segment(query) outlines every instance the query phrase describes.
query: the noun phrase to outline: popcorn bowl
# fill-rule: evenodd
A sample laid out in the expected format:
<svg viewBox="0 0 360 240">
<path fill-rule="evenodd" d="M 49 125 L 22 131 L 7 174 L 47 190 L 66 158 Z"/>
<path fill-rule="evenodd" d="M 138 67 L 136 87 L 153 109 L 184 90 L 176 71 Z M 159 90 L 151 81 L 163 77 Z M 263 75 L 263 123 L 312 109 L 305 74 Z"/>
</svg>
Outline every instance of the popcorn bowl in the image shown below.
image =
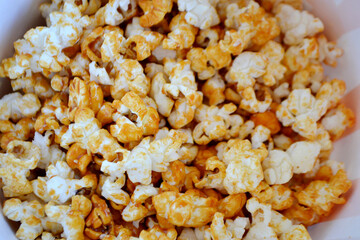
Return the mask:
<svg viewBox="0 0 360 240">
<path fill-rule="evenodd" d="M 348 202 L 344 205 L 337 206 L 333 213 L 319 223 L 309 228 L 309 232 L 314 240 L 322 239 L 327 240 L 331 240 L 360 239 L 360 232 L 359 228 L 360 224 L 360 160 L 360 149 L 358 146 L 360 143 L 360 106 L 358 103 L 360 95 L 360 62 L 359 58 L 360 54 L 360 17 L 357 12 L 360 8 L 360 1 L 356 0 L 306 0 L 304 4 L 305 8 L 313 13 L 323 21 L 325 26 L 325 33 L 330 40 L 336 40 L 339 47 L 344 48 L 344 54 L 338 61 L 338 66 L 335 68 L 325 67 L 325 73 L 330 79 L 335 78 L 345 80 L 347 87 L 347 93 L 341 101 L 353 110 L 357 119 L 355 126 L 347 130 L 341 139 L 337 140 L 330 159 L 343 161 L 349 177 L 353 184 L 351 189 L 345 196 Z M 11 56 L 13 51 L 13 42 L 22 37 L 25 32 L 32 27 L 45 24 L 39 13 L 38 6 L 45 0 L 14 0 L 12 1 L 0 1 L 0 60 Z M 14 232 L 15 225 L 6 220 L 7 219 L 0 213 L 0 230 L 1 234 L 0 239 L 16 239 Z M 0 79 L 0 97 L 12 90 L 8 80 Z"/>
</svg>

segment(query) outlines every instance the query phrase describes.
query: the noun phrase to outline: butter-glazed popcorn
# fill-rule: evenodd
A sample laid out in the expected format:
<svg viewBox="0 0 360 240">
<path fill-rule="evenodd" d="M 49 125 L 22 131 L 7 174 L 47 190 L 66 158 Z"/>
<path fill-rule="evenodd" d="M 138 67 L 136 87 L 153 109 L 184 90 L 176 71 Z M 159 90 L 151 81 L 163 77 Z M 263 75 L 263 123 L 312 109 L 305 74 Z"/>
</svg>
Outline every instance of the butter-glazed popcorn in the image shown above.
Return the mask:
<svg viewBox="0 0 360 240">
<path fill-rule="evenodd" d="M 193 43 L 194 43 L 196 35 L 198 31 L 198 29 L 185 21 L 185 13 L 180 13 L 174 17 L 171 21 L 169 26 L 171 31 L 168 35 L 163 41 L 162 46 L 165 49 L 177 50 L 178 49 L 190 48 Z"/>
<path fill-rule="evenodd" d="M 239 193 L 254 190 L 258 185 L 264 177 L 263 172 L 261 165 L 262 160 L 264 160 L 267 155 L 267 150 L 263 149 L 252 149 L 250 141 L 246 140 L 232 139 L 226 143 L 227 145 L 223 155 L 223 160 L 227 166 L 226 171 L 226 175 L 224 181 L 224 186 L 228 193 L 231 194 Z"/>
<path fill-rule="evenodd" d="M 32 93 L 24 94 L 26 95 L 21 95 L 19 92 L 8 94 L 1 98 L 0 103 L 1 107 L 0 108 L 0 114 L 1 112 L 0 120 L 7 120 L 12 119 L 10 120 L 16 121 L 21 118 L 28 117 L 34 117 L 41 107 L 40 101 L 36 95 Z"/>
<path fill-rule="evenodd" d="M 41 157 L 41 153 L 40 148 L 30 142 L 21 141 L 17 140 L 12 140 L 8 145 L 5 153 L 0 153 L 0 176 L 2 179 L 4 186 L 2 187 L 5 197 L 15 197 L 31 193 L 33 190 L 29 180 L 27 178 L 30 174 L 30 170 L 35 169 Z"/>
<path fill-rule="evenodd" d="M 243 120 L 240 116 L 236 114 L 231 114 L 236 111 L 236 106 L 233 103 L 227 104 L 220 108 L 216 106 L 208 106 L 204 104 L 197 108 L 195 115 L 195 119 L 198 123 L 195 127 L 193 131 L 193 136 L 196 143 L 201 145 L 208 144 L 212 140 L 217 140 L 228 139 L 237 136 L 238 133 Z"/>
<path fill-rule="evenodd" d="M 173 4 L 174 3 L 170 0 L 142 0 L 138 3 L 140 7 L 144 12 L 144 16 L 143 14 L 140 18 L 140 23 L 142 27 L 150 27 L 157 24 L 163 20 L 165 16 L 165 14 L 171 11 Z"/>
<path fill-rule="evenodd" d="M 247 87 L 252 87 L 255 83 L 255 79 L 261 76 L 266 73 L 267 60 L 265 56 L 261 53 L 256 53 L 247 51 L 242 53 L 235 58 L 229 70 L 225 76 L 227 82 L 236 84 L 237 88 L 239 92 Z"/>
<path fill-rule="evenodd" d="M 322 217 L 330 214 L 334 206 L 346 202 L 344 195 L 352 185 L 347 178 L 344 165 L 329 159 L 335 140 L 354 124 L 354 113 L 340 102 L 346 91 L 345 83 L 339 79 L 327 80 L 322 63 L 333 66 L 344 52 L 322 34 L 323 24 L 318 18 L 303 10 L 302 0 L 184 0 L 53 0 L 39 6 L 47 25 L 29 30 L 23 38 L 14 43 L 15 54 L 0 63 L 0 76 L 10 78 L 13 93 L 4 96 L 0 101 L 0 177 L 5 198 L 4 213 L 10 219 L 21 223 L 16 235 L 20 239 L 56 239 L 151 240 L 280 239 L 311 239 L 305 227 L 319 222 Z"/>
<path fill-rule="evenodd" d="M 354 125 L 355 119 L 354 113 L 348 108 L 343 105 L 344 104 L 339 104 L 337 107 L 329 111 L 324 117 L 321 121 L 321 122 L 324 127 L 329 133 L 332 139 L 338 139 L 344 132 L 347 127 L 351 127 Z"/>
<path fill-rule="evenodd" d="M 262 164 L 264 171 L 264 176 L 267 183 L 272 185 L 273 184 L 282 184 L 286 183 L 292 178 L 293 172 L 293 165 L 292 167 L 290 156 L 285 152 L 281 150 L 270 150 L 269 153 L 268 157 L 262 162 Z"/>
<path fill-rule="evenodd" d="M 345 193 L 350 189 L 351 185 L 351 181 L 347 179 L 346 174 L 344 170 L 340 169 L 335 175 L 331 177 L 329 181 L 316 180 L 311 182 L 305 189 L 296 194 L 296 197 L 300 204 L 307 206 L 313 209 L 317 214 L 322 215 L 328 215 L 332 207 L 336 204 L 345 204 L 346 200 L 340 196 Z"/>
<path fill-rule="evenodd" d="M 300 11 L 295 9 L 291 6 L 286 4 L 281 4 L 276 7 L 275 11 L 276 17 L 279 23 L 281 30 L 285 35 L 284 39 L 284 43 L 290 45 L 294 45 L 298 44 L 306 37 L 313 36 L 318 33 L 324 30 L 324 26 L 320 19 L 315 17 L 306 11 Z"/>
<path fill-rule="evenodd" d="M 260 52 L 264 54 L 268 60 L 268 64 L 266 67 L 266 72 L 263 76 L 262 78 L 266 86 L 273 86 L 277 84 L 279 80 L 283 78 L 286 71 L 286 67 L 281 64 L 281 60 L 283 59 L 284 55 L 284 50 L 282 46 L 278 43 L 274 41 L 269 41 L 261 48 Z"/>
<path fill-rule="evenodd" d="M 82 240 L 80 239 L 85 239 L 83 233 L 85 225 L 85 221 L 84 218 L 90 213 L 91 209 L 91 204 L 90 200 L 85 197 L 80 196 L 81 200 L 79 200 L 84 202 L 80 205 L 74 204 L 76 197 L 72 197 L 72 203 L 71 207 L 67 205 L 57 205 L 53 202 L 49 202 L 45 207 L 45 212 L 47 216 L 48 216 L 50 220 L 61 224 L 63 228 L 63 232 L 61 235 L 66 239 L 73 240 L 77 239 Z M 84 208 L 80 206 L 88 206 Z"/>
<path fill-rule="evenodd" d="M 319 55 L 319 49 L 318 44 L 315 37 L 312 38 L 306 38 L 302 40 L 299 44 L 291 46 L 286 50 L 285 55 L 283 60 L 284 64 L 289 70 L 293 71 L 297 71 L 305 68 L 310 62 L 315 60 L 318 59 Z"/>
<path fill-rule="evenodd" d="M 212 218 L 216 211 L 217 205 L 217 200 L 212 197 L 202 197 L 198 191 L 194 190 L 189 190 L 186 192 L 181 194 L 173 191 L 169 191 L 161 193 L 153 197 L 152 200 L 158 216 L 162 217 L 166 219 L 171 223 L 177 226 L 192 227 L 198 227 L 203 226 L 211 221 Z"/>
<path fill-rule="evenodd" d="M 311 140 L 315 138 L 317 126 L 316 123 L 326 112 L 328 104 L 327 99 L 318 99 L 314 97 L 311 93 L 310 89 L 296 89 L 291 92 L 287 99 L 282 102 L 277 108 L 276 115 L 281 122 L 285 126 L 291 126 L 294 131 L 299 133 L 302 136 L 307 138 Z"/>
<path fill-rule="evenodd" d="M 133 141 L 139 141 L 143 135 L 150 135 L 155 134 L 158 129 L 159 121 L 159 116 L 156 110 L 152 107 L 147 107 L 144 102 L 136 93 L 132 92 L 127 92 L 121 100 L 122 101 L 115 100 L 112 105 L 116 110 L 117 108 L 116 112 L 113 116 L 113 118 L 116 122 L 116 124 L 110 126 L 110 133 L 115 137 L 121 142 L 125 143 Z"/>
<path fill-rule="evenodd" d="M 41 220 L 45 215 L 44 208 L 42 204 L 36 200 L 30 201 L 31 202 L 26 201 L 22 202 L 19 198 L 12 198 L 5 201 L 3 208 L 4 215 L 13 221 L 20 221 L 21 223 L 19 228 L 16 233 L 16 238 L 23 240 L 33 240 L 37 238 L 42 232 L 43 228 Z"/>
</svg>

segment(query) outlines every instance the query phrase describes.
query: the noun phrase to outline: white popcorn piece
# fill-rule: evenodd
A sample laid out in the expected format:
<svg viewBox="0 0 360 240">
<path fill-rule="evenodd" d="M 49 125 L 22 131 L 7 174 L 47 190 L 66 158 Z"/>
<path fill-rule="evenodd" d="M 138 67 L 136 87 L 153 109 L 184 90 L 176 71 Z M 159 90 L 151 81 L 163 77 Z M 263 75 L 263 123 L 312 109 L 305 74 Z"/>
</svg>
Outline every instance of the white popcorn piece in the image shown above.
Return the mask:
<svg viewBox="0 0 360 240">
<path fill-rule="evenodd" d="M 309 87 L 313 91 L 311 92 L 317 93 L 319 90 L 321 86 L 321 81 L 322 81 L 324 77 L 323 68 L 321 64 L 315 63 L 311 63 L 313 64 L 310 64 L 305 68 L 295 73 L 293 77 L 292 84 L 292 89 L 303 89 Z"/>
<path fill-rule="evenodd" d="M 274 143 L 275 143 L 275 147 L 280 149 L 284 150 L 288 149 L 293 142 L 293 140 L 285 135 L 283 134 L 279 134 L 281 135 L 277 135 L 273 137 Z"/>
<path fill-rule="evenodd" d="M 265 112 L 270 106 L 272 102 L 272 98 L 270 93 L 266 88 L 264 91 L 264 99 L 263 101 L 259 101 L 256 97 L 255 90 L 251 87 L 247 87 L 241 92 L 241 96 L 244 98 L 241 100 L 240 107 L 243 109 L 251 113 Z"/>
<path fill-rule="evenodd" d="M 125 192 L 122 188 L 125 184 L 125 176 L 123 172 L 124 171 L 120 171 L 116 174 L 117 176 L 112 175 L 109 177 L 107 177 L 101 189 L 101 194 L 107 199 L 115 203 L 116 204 L 122 205 L 126 205 L 130 202 L 130 197 L 127 192 Z M 104 161 L 103 165 L 111 162 Z M 102 166 L 102 171 L 106 172 L 103 168 Z"/>
<path fill-rule="evenodd" d="M 319 61 L 324 62 L 324 63 L 333 67 L 336 67 L 337 64 L 336 59 L 342 56 L 344 52 L 340 47 L 339 49 L 336 45 L 336 42 L 328 42 L 327 38 L 323 34 L 319 36 L 318 35 L 317 39 L 319 46 Z"/>
<path fill-rule="evenodd" d="M 1 98 L 0 103 L 0 120 L 7 120 L 11 119 L 17 121 L 22 118 L 27 117 L 34 117 L 39 110 L 41 106 L 41 104 L 38 98 L 34 93 L 30 93 L 23 95 L 17 92 L 11 93 L 6 95 Z"/>
<path fill-rule="evenodd" d="M 286 152 L 289 154 L 291 163 L 293 167 L 293 172 L 297 174 L 300 173 L 304 173 L 308 172 L 314 167 L 315 163 L 316 160 L 320 152 L 321 147 L 319 143 L 315 142 L 304 141 L 300 141 L 292 144 Z"/>
<path fill-rule="evenodd" d="M 216 189 L 220 191 L 221 192 L 226 193 L 224 186 L 224 179 L 226 175 L 226 168 L 225 164 L 221 161 L 215 156 L 211 157 L 206 160 L 206 170 L 203 177 L 200 181 L 194 183 L 196 188 Z"/>
<path fill-rule="evenodd" d="M 31 193 L 33 190 L 29 180 L 27 178 L 30 174 L 30 170 L 35 169 L 41 157 L 41 153 L 40 148 L 30 142 L 21 141 L 17 140 L 12 140 L 8 145 L 5 153 L 0 153 L 0 176 L 4 185 L 2 189 L 5 197 L 15 197 Z"/>
<path fill-rule="evenodd" d="M 274 102 L 279 103 L 280 103 L 282 98 L 287 97 L 290 93 L 289 87 L 289 83 L 285 82 L 281 84 L 276 88 L 274 89 L 273 94 L 273 98 Z"/>
<path fill-rule="evenodd" d="M 215 9 L 210 3 L 208 0 L 186 0 L 182 1 L 178 1 L 178 7 L 179 11 L 186 11 L 186 13 L 185 18 L 188 23 L 200 28 L 201 29 L 205 29 L 213 26 L 219 24 L 220 20 Z"/>
<path fill-rule="evenodd" d="M 47 130 L 44 136 L 40 134 L 37 132 L 35 132 L 34 138 L 32 142 L 34 145 L 38 146 L 41 152 L 41 157 L 39 162 L 38 163 L 37 167 L 44 169 L 47 169 L 48 166 L 58 161 L 64 161 L 65 159 L 65 153 L 60 149 L 58 145 L 54 144 L 51 144 L 51 139 L 52 133 L 48 131 Z"/>
<path fill-rule="evenodd" d="M 281 30 L 285 35 L 284 42 L 289 45 L 295 45 L 301 42 L 305 37 L 312 36 L 324 30 L 323 24 L 319 18 L 315 18 L 314 16 L 310 14 L 306 11 L 300 11 L 295 9 L 291 6 L 286 4 L 280 4 L 275 10 L 276 17 L 279 23 Z"/>
<path fill-rule="evenodd" d="M 260 147 L 264 145 L 262 144 L 266 141 L 271 139 L 271 134 L 270 130 L 262 125 L 257 125 L 251 134 L 251 138 L 252 148 L 255 149 L 260 148 Z"/>
<path fill-rule="evenodd" d="M 16 233 L 16 237 L 21 240 L 34 240 L 43 232 L 43 228 L 41 220 L 45 215 L 44 209 L 43 205 L 36 200 L 30 201 L 31 202 L 26 201 L 22 202 L 21 200 L 16 198 L 11 198 L 13 199 L 6 200 L 4 204 L 3 209 L 4 215 L 8 218 L 13 221 L 20 221 L 21 223 Z"/>
<path fill-rule="evenodd" d="M 155 101 L 158 107 L 158 110 L 161 115 L 165 117 L 169 117 L 170 114 L 174 104 L 174 100 L 168 97 L 162 90 L 164 86 L 167 82 L 162 72 L 158 72 L 152 79 L 151 86 L 150 95 Z"/>
<path fill-rule="evenodd" d="M 261 76 L 266 73 L 267 60 L 265 56 L 260 53 L 248 52 L 244 52 L 237 56 L 234 60 L 228 72 L 225 76 L 225 79 L 230 83 L 237 83 L 237 89 L 239 92 L 247 87 L 252 87 L 255 83 L 255 79 Z"/>
<path fill-rule="evenodd" d="M 193 131 L 193 135 L 194 139 L 197 144 L 208 144 L 212 140 L 217 140 L 228 139 L 232 137 L 236 137 L 239 132 L 241 126 L 243 122 L 243 120 L 240 115 L 233 114 L 236 110 L 236 106 L 231 103 L 230 104 L 226 104 L 220 108 L 214 105 L 210 106 L 203 104 L 196 109 L 195 115 L 195 119 L 198 123 L 195 127 Z"/>
<path fill-rule="evenodd" d="M 277 118 L 281 121 L 284 126 L 291 126 L 294 131 L 299 133 L 301 135 L 311 140 L 315 139 L 317 127 L 316 122 L 325 114 L 328 105 L 328 101 L 323 99 L 316 99 L 311 93 L 310 89 L 297 89 L 292 91 L 287 99 L 282 102 L 278 107 L 276 113 Z"/>
<path fill-rule="evenodd" d="M 114 80 L 111 78 L 109 76 L 105 68 L 99 67 L 97 66 L 96 62 L 92 61 L 89 65 L 90 81 L 94 81 L 97 83 L 105 85 L 112 85 L 114 84 Z"/>
<path fill-rule="evenodd" d="M 164 49 L 162 45 L 161 45 L 157 47 L 152 51 L 152 55 L 160 62 L 164 60 L 165 58 L 174 59 L 176 58 L 177 54 L 175 50 L 165 49 Z"/>
<path fill-rule="evenodd" d="M 268 157 L 262 162 L 262 166 L 264 170 L 264 176 L 267 183 L 271 185 L 276 184 L 282 184 L 286 183 L 292 178 L 293 174 L 293 168 L 289 154 L 281 150 L 270 150 L 269 153 Z"/>
<path fill-rule="evenodd" d="M 248 228 L 250 224 L 249 225 L 249 220 L 248 218 L 244 218 L 238 217 L 233 220 L 227 219 L 224 224 L 224 214 L 219 212 L 217 212 L 214 216 L 212 223 L 210 227 L 211 229 L 210 231 L 212 239 L 217 240 L 223 239 L 224 240 L 229 240 L 242 239 L 242 237 L 245 232 L 245 228 Z"/>
</svg>

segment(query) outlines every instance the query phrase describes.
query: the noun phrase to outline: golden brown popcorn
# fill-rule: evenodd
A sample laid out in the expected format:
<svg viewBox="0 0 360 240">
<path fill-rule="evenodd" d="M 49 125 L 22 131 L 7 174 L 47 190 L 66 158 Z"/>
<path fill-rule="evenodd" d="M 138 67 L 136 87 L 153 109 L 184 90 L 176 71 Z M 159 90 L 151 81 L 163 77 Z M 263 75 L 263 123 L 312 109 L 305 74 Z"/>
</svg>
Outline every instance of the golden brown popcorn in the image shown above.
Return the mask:
<svg viewBox="0 0 360 240">
<path fill-rule="evenodd" d="M 182 187 L 184 185 L 187 173 L 186 172 L 186 165 L 180 161 L 173 161 L 175 162 L 171 162 L 169 165 L 168 171 L 164 172 L 163 171 L 161 175 L 164 182 L 165 181 L 169 184 L 178 188 Z"/>
<path fill-rule="evenodd" d="M 66 154 L 66 161 L 71 168 L 74 169 L 78 169 L 83 177 L 85 174 L 87 170 L 87 166 L 92 162 L 92 158 L 91 154 L 88 153 L 87 150 L 81 147 L 81 144 L 77 143 L 75 143 L 71 145 Z"/>
<path fill-rule="evenodd" d="M 319 47 L 316 38 L 304 38 L 299 44 L 291 46 L 286 50 L 285 55 L 283 61 L 284 65 L 291 71 L 297 71 L 303 69 L 312 61 L 318 59 L 319 55 Z"/>
<path fill-rule="evenodd" d="M 327 100 L 328 102 L 328 109 L 335 108 L 333 107 L 337 106 L 340 100 L 344 95 L 346 90 L 346 85 L 344 81 L 335 78 L 329 82 L 323 82 L 319 88 L 319 89 L 316 94 L 316 98 L 321 99 Z"/>
<path fill-rule="evenodd" d="M 49 82 L 42 74 L 38 73 L 34 73 L 34 74 L 28 71 L 27 71 L 24 76 L 21 77 L 13 80 L 11 80 L 11 86 L 13 90 L 13 91 L 17 91 L 21 90 L 25 93 L 33 93 L 37 95 L 40 99 L 50 98 L 54 93 L 51 86 L 50 86 Z"/>
<path fill-rule="evenodd" d="M 259 202 L 263 203 L 267 203 L 273 196 L 273 190 L 265 181 L 261 181 L 259 185 L 252 191 L 250 191 L 250 193 L 252 197 L 256 197 L 259 201 Z"/>
<path fill-rule="evenodd" d="M 246 87 L 250 87 L 254 86 L 255 82 L 255 78 L 259 77 L 266 73 L 267 60 L 265 56 L 260 53 L 256 53 L 247 51 L 242 53 L 235 58 L 230 69 L 225 76 L 228 83 L 235 83 L 237 87 L 237 91 L 239 92 L 246 88 Z"/>
<path fill-rule="evenodd" d="M 191 69 L 196 72 L 198 73 L 198 78 L 201 80 L 207 79 L 211 77 L 215 74 L 215 69 L 210 65 L 209 64 L 205 49 L 199 48 L 194 47 L 196 48 L 191 48 L 186 57 L 191 63 Z"/>
<path fill-rule="evenodd" d="M 114 99 L 120 100 L 129 90 L 134 92 L 141 97 L 145 97 L 150 90 L 150 80 L 145 75 L 143 69 L 141 65 L 137 60 L 129 59 L 124 59 L 121 55 L 117 55 L 115 61 L 113 62 L 115 74 L 114 79 L 114 85 L 110 87 L 110 91 L 111 95 Z"/>
<path fill-rule="evenodd" d="M 54 91 L 63 92 L 61 91 L 66 91 L 68 89 L 69 81 L 69 77 L 67 76 L 62 76 L 58 74 L 55 74 L 51 79 L 50 84 L 51 82 L 51 87 Z"/>
<path fill-rule="evenodd" d="M 131 197 L 130 203 L 126 206 L 122 212 L 122 217 L 125 221 L 129 222 L 140 221 L 146 216 L 154 214 L 155 213 L 148 210 L 151 210 L 147 208 L 145 202 L 147 199 L 157 195 L 159 192 L 159 190 L 151 185 L 138 185 L 135 189 L 132 196 Z"/>
<path fill-rule="evenodd" d="M 171 31 L 168 35 L 163 41 L 162 46 L 165 49 L 180 50 L 186 48 L 190 48 L 194 42 L 198 29 L 190 24 L 186 23 L 185 17 L 186 13 L 182 12 L 183 13 L 180 13 L 171 19 L 170 26 L 169 26 Z"/>
<path fill-rule="evenodd" d="M 351 127 L 354 125 L 355 121 L 355 117 L 353 111 L 342 104 L 339 104 L 337 107 L 329 111 L 324 117 L 321 121 L 321 123 L 328 132 L 333 140 L 340 138 L 341 136 L 344 132 L 346 128 Z"/>
<path fill-rule="evenodd" d="M 124 21 L 129 19 L 135 15 L 137 11 L 136 8 L 136 1 L 132 0 L 109 0 L 105 5 L 98 10 L 95 14 L 90 17 L 91 21 L 91 23 L 90 27 L 94 28 L 98 26 L 110 25 L 111 26 L 116 26 L 123 22 Z"/>
<path fill-rule="evenodd" d="M 337 63 L 337 58 L 341 57 L 342 56 L 344 51 L 340 48 L 336 47 L 336 42 L 328 42 L 327 37 L 326 39 L 325 35 L 321 34 L 321 35 L 317 37 L 317 39 L 319 46 L 319 61 L 323 62 L 328 65 L 332 67 L 336 67 Z"/>
<path fill-rule="evenodd" d="M 287 68 L 281 64 L 281 62 L 284 57 L 284 50 L 282 46 L 278 43 L 274 41 L 268 41 L 260 50 L 260 52 L 264 54 L 268 60 L 268 64 L 266 68 L 266 72 L 263 76 L 262 78 L 266 86 L 272 86 L 277 85 L 278 82 L 283 78 Z"/>
<path fill-rule="evenodd" d="M 201 196 L 199 192 L 195 190 L 189 190 L 182 194 L 173 191 L 169 191 L 161 193 L 153 197 L 153 203 L 156 210 L 157 216 L 167 219 L 171 223 L 177 226 L 192 227 L 198 227 L 203 226 L 211 221 L 212 218 L 216 211 L 217 206 L 218 202 L 215 198 L 211 197 L 207 198 Z"/>
<path fill-rule="evenodd" d="M 316 123 L 326 112 L 328 105 L 327 99 L 315 98 L 311 93 L 310 89 L 309 88 L 305 89 L 297 89 L 292 91 L 286 100 L 285 100 L 277 107 L 276 114 L 283 126 L 291 126 L 294 131 L 299 133 L 302 136 L 311 140 L 315 139 L 317 126 Z"/>
<path fill-rule="evenodd" d="M 348 179 L 344 170 L 340 169 L 329 181 L 316 180 L 311 182 L 307 187 L 295 195 L 300 204 L 307 206 L 311 208 L 319 215 L 323 215 L 327 216 L 330 212 L 332 208 L 335 204 L 343 204 L 347 201 L 340 196 L 348 191 L 351 187 L 351 181 Z"/>
<path fill-rule="evenodd" d="M 195 115 L 195 119 L 198 123 L 195 127 L 193 131 L 193 136 L 196 143 L 201 145 L 208 144 L 212 140 L 217 140 L 228 139 L 232 137 L 236 137 L 243 122 L 243 120 L 240 115 L 232 114 L 236 111 L 236 107 L 233 103 L 223 105 L 221 108 L 214 106 L 208 106 L 203 104 L 196 109 Z"/>
<path fill-rule="evenodd" d="M 35 125 L 33 120 L 29 118 L 22 118 L 15 124 L 8 120 L 0 120 L 0 131 L 2 134 L 0 138 L 0 147 L 5 150 L 7 149 L 7 145 L 13 140 L 21 140 L 25 141 L 29 139 L 29 138 L 33 136 Z"/>
<path fill-rule="evenodd" d="M 245 194 L 244 193 L 241 193 L 237 194 L 233 194 L 228 196 L 224 198 L 219 201 L 218 211 L 224 214 L 224 218 L 232 218 L 236 216 L 241 213 L 241 211 L 247 200 L 247 198 Z"/>
<path fill-rule="evenodd" d="M 217 105 L 221 103 L 225 100 L 225 93 L 224 95 L 225 89 L 225 83 L 221 76 L 217 72 L 216 74 L 205 82 L 201 89 L 205 97 L 209 98 L 209 105 Z"/>
<path fill-rule="evenodd" d="M 63 228 L 63 233 L 61 234 L 65 239 L 74 240 L 85 240 L 83 232 L 85 226 L 85 222 L 84 220 L 91 210 L 91 207 L 84 208 L 81 206 L 91 206 L 90 200 L 85 197 L 81 196 L 81 199 L 78 200 L 83 202 L 80 204 L 74 204 L 70 206 L 66 205 L 57 205 L 53 202 L 49 202 L 49 203 L 45 205 L 45 212 L 48 217 L 51 221 L 56 222 L 61 224 Z M 75 195 L 72 199 L 73 203 L 77 197 L 76 197 Z"/>
<path fill-rule="evenodd" d="M 292 191 L 285 185 L 274 185 L 271 187 L 273 191 L 272 197 L 268 202 L 271 204 L 272 208 L 273 209 L 278 211 L 283 210 L 289 208 L 293 205 L 294 199 L 294 198 L 292 195 Z"/>
<path fill-rule="evenodd" d="M 177 232 L 175 228 L 171 228 L 167 229 L 162 228 L 158 225 L 154 225 L 154 226 L 147 230 L 142 230 L 139 236 L 139 238 L 131 237 L 130 240 L 153 240 L 157 239 L 162 240 L 176 240 L 177 238 Z"/>
<path fill-rule="evenodd" d="M 281 126 L 279 122 L 274 113 L 270 111 L 265 111 L 267 112 L 259 113 L 252 115 L 250 119 L 254 122 L 255 126 L 262 125 L 270 130 L 270 131 L 272 135 L 278 133 L 280 130 Z"/>
<path fill-rule="evenodd" d="M 96 117 L 102 125 L 103 126 L 113 122 L 113 120 L 112 116 L 115 112 L 116 110 L 117 109 L 113 108 L 112 103 L 108 102 L 104 102 L 102 106 L 100 108 L 96 115 Z"/>
<path fill-rule="evenodd" d="M 173 4 L 172 0 L 140 0 L 138 3 L 140 8 L 143 10 L 144 14 L 140 18 L 140 25 L 143 27 L 150 27 L 159 23 L 163 20 L 166 14 L 171 11 Z"/>
<path fill-rule="evenodd" d="M 292 89 L 304 89 L 309 87 L 310 88 L 312 92 L 317 93 L 319 90 L 321 86 L 321 81 L 323 80 L 324 76 L 324 70 L 321 64 L 317 63 L 312 63 L 303 69 L 296 72 L 293 77 L 292 82 Z M 340 88 L 339 91 L 341 91 Z"/>
<path fill-rule="evenodd" d="M 223 160 L 227 166 L 226 171 L 226 175 L 224 181 L 224 186 L 228 193 L 231 194 L 240 193 L 254 190 L 258 185 L 264 177 L 261 165 L 261 163 L 267 155 L 267 150 L 263 149 L 252 149 L 250 141 L 246 140 L 232 139 L 227 142 L 222 158 L 218 157 Z"/>
<path fill-rule="evenodd" d="M 221 192 L 226 193 L 224 186 L 224 179 L 226 175 L 226 167 L 224 163 L 217 158 L 219 157 L 214 156 L 207 159 L 205 164 L 206 170 L 203 177 L 200 181 L 195 182 L 195 187 L 198 188 L 203 189 L 201 188 L 210 189 L 216 189 L 220 191 Z"/>
<path fill-rule="evenodd" d="M 132 92 L 127 92 L 121 100 L 122 101 L 115 100 L 112 105 L 116 109 L 116 113 L 113 114 L 113 118 L 116 122 L 116 124 L 110 126 L 110 133 L 115 137 L 121 142 L 125 143 L 133 141 L 139 141 L 143 135 L 151 135 L 156 133 L 158 129 L 159 121 L 159 116 L 157 112 L 154 108 L 146 106 L 144 102 L 136 93 Z"/>
<path fill-rule="evenodd" d="M 320 219 L 319 220 L 319 215 L 318 215 L 310 208 L 299 204 L 298 202 L 294 201 L 294 204 L 289 208 L 283 211 L 284 216 L 293 221 L 293 222 L 305 224 L 303 225 L 308 226 L 318 223 Z"/>
<path fill-rule="evenodd" d="M 84 231 L 85 235 L 86 235 L 92 239 L 96 239 L 100 237 L 100 235 L 115 231 L 114 230 L 113 227 L 113 220 L 112 215 L 105 201 L 95 194 L 91 197 L 92 208 L 87 212 L 89 213 L 86 219 L 85 223 L 86 227 Z"/>
<path fill-rule="evenodd" d="M 279 4 L 274 11 L 282 32 L 285 33 L 284 42 L 289 45 L 294 45 L 298 44 L 306 37 L 310 37 L 324 30 L 324 26 L 320 19 L 315 17 L 306 11 L 301 11 L 294 9 L 291 5 L 283 4 Z"/>
<path fill-rule="evenodd" d="M 4 201 L 3 209 L 4 215 L 8 218 L 13 221 L 20 221 L 21 223 L 16 233 L 16 238 L 23 240 L 34 240 L 43 232 L 43 228 L 41 219 L 45 216 L 44 208 L 42 204 L 36 200 L 22 202 L 19 198 L 12 198 Z"/>
<path fill-rule="evenodd" d="M 249 86 L 244 89 L 241 93 L 242 99 L 240 105 L 241 108 L 251 113 L 265 112 L 270 106 L 272 101 L 272 98 L 270 93 L 267 89 L 261 90 L 264 94 L 264 100 L 260 102 L 257 98 L 255 91 L 251 86 Z"/>
<path fill-rule="evenodd" d="M 208 46 L 213 46 L 217 45 L 218 41 L 220 37 L 220 33 L 221 29 L 219 28 L 208 28 L 199 31 L 196 37 L 196 43 L 200 46 L 204 48 L 205 48 Z"/>
<path fill-rule="evenodd" d="M 15 197 L 31 193 L 33 190 L 29 180 L 27 178 L 30 174 L 30 170 L 35 169 L 37 165 L 40 160 L 41 155 L 40 148 L 30 142 L 21 141 L 17 140 L 12 140 L 7 146 L 6 153 L 0 153 L 0 176 L 4 185 L 2 189 L 5 197 Z"/>
</svg>

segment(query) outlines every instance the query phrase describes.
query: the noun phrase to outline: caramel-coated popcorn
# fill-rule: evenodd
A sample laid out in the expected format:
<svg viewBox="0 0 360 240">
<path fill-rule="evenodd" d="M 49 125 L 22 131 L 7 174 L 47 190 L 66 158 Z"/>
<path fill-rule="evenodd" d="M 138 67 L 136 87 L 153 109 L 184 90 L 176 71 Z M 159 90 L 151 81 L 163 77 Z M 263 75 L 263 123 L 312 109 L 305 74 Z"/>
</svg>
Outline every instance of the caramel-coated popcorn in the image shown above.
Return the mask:
<svg viewBox="0 0 360 240">
<path fill-rule="evenodd" d="M 344 164 L 329 158 L 333 148 L 333 142 L 355 123 L 355 114 L 341 102 L 347 90 L 344 80 L 327 78 L 323 63 L 334 68 L 344 51 L 322 33 L 324 26 L 320 19 L 303 9 L 302 0 L 53 0 L 39 6 L 47 26 L 39 26 L 26 32 L 23 38 L 14 43 L 14 55 L 0 63 L 0 76 L 9 78 L 13 92 L 0 98 L 0 176 L 5 200 L 2 205 L 5 217 L 20 224 L 15 236 L 22 240 L 177 240 L 252 240 L 263 239 L 276 240 L 311 239 L 306 227 L 314 224 L 330 214 L 335 206 L 346 202 L 345 194 L 351 187 Z"/>
</svg>

